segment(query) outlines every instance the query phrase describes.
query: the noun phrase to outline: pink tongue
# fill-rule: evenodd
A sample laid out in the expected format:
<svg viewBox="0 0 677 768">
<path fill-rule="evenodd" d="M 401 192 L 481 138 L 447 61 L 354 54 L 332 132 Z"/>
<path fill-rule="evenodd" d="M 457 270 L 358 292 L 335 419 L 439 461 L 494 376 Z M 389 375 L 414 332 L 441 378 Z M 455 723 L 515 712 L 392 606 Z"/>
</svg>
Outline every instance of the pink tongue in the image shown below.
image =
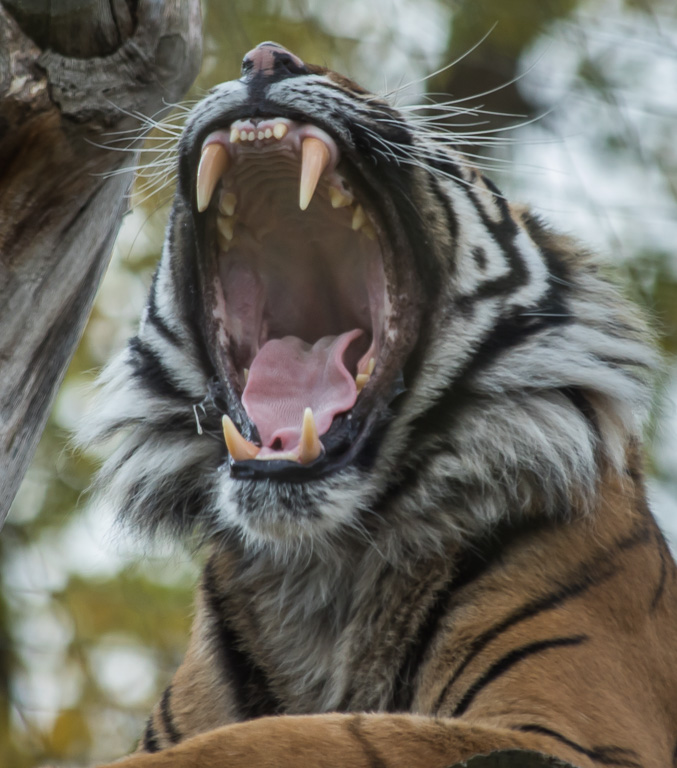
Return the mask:
<svg viewBox="0 0 677 768">
<path fill-rule="evenodd" d="M 337 336 L 326 336 L 311 345 L 294 336 L 271 340 L 265 343 L 252 362 L 242 399 L 245 410 L 258 429 L 262 442 L 264 455 L 271 452 L 264 450 L 278 440 L 281 444 L 280 451 L 294 450 L 300 441 L 304 408 L 311 407 L 320 436 L 328 431 L 335 416 L 352 408 L 357 398 L 356 382 L 343 362 L 343 357 L 349 346 L 364 333 L 361 329 L 355 329 Z"/>
</svg>

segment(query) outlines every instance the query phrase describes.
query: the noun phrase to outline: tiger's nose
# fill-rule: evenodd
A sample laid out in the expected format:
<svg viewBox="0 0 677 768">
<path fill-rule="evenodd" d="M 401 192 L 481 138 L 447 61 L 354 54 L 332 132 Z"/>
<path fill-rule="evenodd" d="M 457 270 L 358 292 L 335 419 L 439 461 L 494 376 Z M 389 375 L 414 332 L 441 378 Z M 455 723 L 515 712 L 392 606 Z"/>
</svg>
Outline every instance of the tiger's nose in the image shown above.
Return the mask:
<svg viewBox="0 0 677 768">
<path fill-rule="evenodd" d="M 269 41 L 261 43 L 244 56 L 242 64 L 242 75 L 246 77 L 252 77 L 260 73 L 264 75 L 279 75 L 283 76 L 303 73 L 307 71 L 303 61 L 282 46 L 274 42 Z"/>
</svg>

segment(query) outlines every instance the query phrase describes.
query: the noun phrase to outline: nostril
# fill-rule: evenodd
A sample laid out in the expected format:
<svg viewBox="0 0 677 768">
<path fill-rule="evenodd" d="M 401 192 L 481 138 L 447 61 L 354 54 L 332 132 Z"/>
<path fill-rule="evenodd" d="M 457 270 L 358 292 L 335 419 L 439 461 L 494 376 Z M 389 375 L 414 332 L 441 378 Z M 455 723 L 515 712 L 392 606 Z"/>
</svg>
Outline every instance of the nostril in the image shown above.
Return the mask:
<svg viewBox="0 0 677 768">
<path fill-rule="evenodd" d="M 247 55 L 243 59 L 241 67 L 241 73 L 243 76 L 248 74 L 252 69 L 254 67 L 254 63 L 252 59 Z"/>
<path fill-rule="evenodd" d="M 278 71 L 281 70 L 289 74 L 293 74 L 298 72 L 299 68 L 292 55 L 286 54 L 277 54 L 275 57 L 275 67 Z"/>
</svg>

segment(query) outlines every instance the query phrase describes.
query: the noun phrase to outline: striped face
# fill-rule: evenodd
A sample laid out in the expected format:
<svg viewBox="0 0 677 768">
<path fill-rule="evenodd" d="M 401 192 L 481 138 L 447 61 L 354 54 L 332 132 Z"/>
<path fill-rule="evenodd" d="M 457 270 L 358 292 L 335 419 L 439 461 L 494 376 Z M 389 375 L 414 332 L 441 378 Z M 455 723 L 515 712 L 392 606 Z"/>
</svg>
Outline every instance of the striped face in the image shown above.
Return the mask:
<svg viewBox="0 0 677 768">
<path fill-rule="evenodd" d="M 120 447 L 101 472 L 108 499 L 136 523 L 235 535 L 252 546 L 270 544 L 278 552 L 298 551 L 304 541 L 315 547 L 351 531 L 379 537 L 389 546 L 435 547 L 537 504 L 541 513 L 558 513 L 594 486 L 601 454 L 618 461 L 645 389 L 635 373 L 652 362 L 633 318 L 581 255 L 528 216 L 515 214 L 495 188 L 443 141 L 342 76 L 307 64 L 276 44 L 264 43 L 245 56 L 241 79 L 215 87 L 191 114 L 179 147 L 179 182 L 164 249 L 138 336 L 105 375 L 100 406 L 88 436 L 97 439 L 124 429 Z"/>
</svg>

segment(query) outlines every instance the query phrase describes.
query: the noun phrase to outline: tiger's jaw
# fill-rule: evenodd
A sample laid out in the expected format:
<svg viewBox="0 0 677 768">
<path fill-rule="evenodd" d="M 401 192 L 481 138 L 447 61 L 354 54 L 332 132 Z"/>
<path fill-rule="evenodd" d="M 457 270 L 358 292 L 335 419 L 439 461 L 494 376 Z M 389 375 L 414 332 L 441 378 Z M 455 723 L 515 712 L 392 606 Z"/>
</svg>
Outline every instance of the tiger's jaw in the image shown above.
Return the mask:
<svg viewBox="0 0 677 768">
<path fill-rule="evenodd" d="M 194 214 L 201 250 L 201 273 L 205 338 L 225 402 L 223 424 L 229 474 L 236 478 L 305 482 L 363 462 L 375 452 L 373 442 L 383 428 L 390 403 L 402 390 L 402 368 L 418 333 L 419 311 L 415 307 L 416 283 L 397 220 L 385 214 L 389 206 L 374 202 L 377 192 L 358 170 L 361 163 L 326 130 L 311 121 L 278 117 L 249 117 L 245 115 L 211 127 L 201 141 L 193 186 Z"/>
</svg>

